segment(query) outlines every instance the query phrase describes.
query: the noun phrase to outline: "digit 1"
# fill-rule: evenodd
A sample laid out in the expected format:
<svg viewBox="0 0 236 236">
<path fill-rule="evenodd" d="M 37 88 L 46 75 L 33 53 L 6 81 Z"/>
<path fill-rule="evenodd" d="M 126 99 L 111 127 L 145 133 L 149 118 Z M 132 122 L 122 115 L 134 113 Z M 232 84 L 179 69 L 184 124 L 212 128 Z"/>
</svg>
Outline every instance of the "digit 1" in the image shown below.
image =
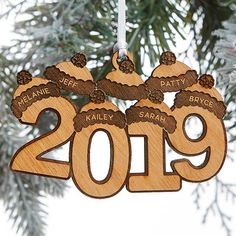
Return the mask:
<svg viewBox="0 0 236 236">
<path fill-rule="evenodd" d="M 130 136 L 143 136 L 145 139 L 145 173 L 141 174 L 130 174 L 127 189 L 132 192 L 147 192 L 170 191 L 176 191 L 181 189 L 180 177 L 173 173 L 165 173 L 165 132 L 162 128 L 157 125 L 145 122 L 141 122 L 139 123 L 134 123 L 128 126 L 128 132 Z"/>
<path fill-rule="evenodd" d="M 224 124 L 222 120 L 217 118 L 214 114 L 200 107 L 194 107 L 194 114 L 191 114 L 189 107 L 183 107 L 181 108 L 177 108 L 172 112 L 177 121 L 177 127 L 176 131 L 172 134 L 168 134 L 169 140 L 169 144 L 178 152 L 183 155 L 189 156 L 198 155 L 206 152 L 206 158 L 203 164 L 197 167 L 192 164 L 189 160 L 183 159 L 176 161 L 171 162 L 172 167 L 184 180 L 192 182 L 200 182 L 208 180 L 217 174 L 221 169 L 225 159 L 226 155 L 227 145 L 225 128 Z M 191 116 L 195 116 L 199 117 L 203 124 L 204 130 L 203 134 L 199 139 L 195 140 L 190 139 L 187 135 L 185 131 L 185 123 L 186 119 Z"/>
</svg>

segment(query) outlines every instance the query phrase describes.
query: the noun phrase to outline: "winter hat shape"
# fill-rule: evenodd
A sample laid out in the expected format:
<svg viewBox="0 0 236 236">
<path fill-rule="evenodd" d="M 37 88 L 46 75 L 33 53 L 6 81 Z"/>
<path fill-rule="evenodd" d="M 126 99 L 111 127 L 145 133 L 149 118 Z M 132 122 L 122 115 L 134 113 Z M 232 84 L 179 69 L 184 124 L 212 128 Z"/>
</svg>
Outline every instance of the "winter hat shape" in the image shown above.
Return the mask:
<svg viewBox="0 0 236 236">
<path fill-rule="evenodd" d="M 174 101 L 174 105 L 172 108 L 172 113 L 177 121 L 177 126 L 174 133 L 167 136 L 170 144 L 177 152 L 187 156 L 194 156 L 200 154 L 205 154 L 204 162 L 199 166 L 194 165 L 190 160 L 182 159 L 172 162 L 171 167 L 185 180 L 191 182 L 200 182 L 209 180 L 219 172 L 222 167 L 226 157 L 227 151 L 227 139 L 225 126 L 223 120 L 223 118 L 226 112 L 226 107 L 223 102 L 223 99 L 217 90 L 213 87 L 214 83 L 214 78 L 210 75 L 202 75 L 198 81 L 198 83 L 177 93 Z M 195 127 L 189 127 L 187 121 L 192 118 L 198 118 L 202 124 L 202 131 L 194 138 L 188 135 L 187 130 L 195 131 Z"/>
<path fill-rule="evenodd" d="M 176 130 L 177 123 L 175 119 L 172 115 L 172 113 L 168 106 L 163 101 L 164 96 L 161 91 L 151 91 L 149 94 L 149 99 L 143 99 L 139 101 L 133 106 L 126 111 L 127 122 L 128 126 L 128 132 L 131 137 L 133 136 L 144 137 L 145 143 L 145 149 L 144 153 L 145 157 L 145 172 L 138 174 L 131 174 L 127 184 L 128 190 L 132 192 L 147 192 L 170 191 L 178 191 L 181 187 L 180 177 L 172 173 L 166 173 L 165 166 L 165 137 L 166 133 L 172 133 Z"/>
<path fill-rule="evenodd" d="M 53 81 L 57 83 L 60 88 L 68 91 L 77 93 L 83 95 L 88 95 L 94 90 L 95 86 L 92 76 L 90 72 L 87 68 L 86 66 L 87 62 L 86 56 L 85 55 L 81 53 L 77 53 L 72 57 L 70 61 L 65 61 L 53 66 L 47 67 L 44 73 L 45 77 L 48 79 Z"/>
<path fill-rule="evenodd" d="M 143 122 L 147 123 L 152 123 L 153 125 L 157 125 L 163 129 L 164 129 L 169 133 L 173 133 L 175 130 L 176 126 L 176 122 L 175 118 L 171 115 L 171 111 L 169 107 L 163 102 L 164 98 L 164 96 L 162 92 L 158 90 L 154 90 L 149 92 L 149 94 L 148 99 L 143 99 L 139 101 L 133 106 L 129 108 L 126 112 L 127 120 L 127 124 L 129 125 L 136 124 L 138 127 L 138 123 Z"/>
<path fill-rule="evenodd" d="M 176 92 L 180 90 L 181 90 L 193 85 L 193 84 L 197 83 L 197 80 L 198 76 L 196 71 L 192 69 L 183 63 L 176 60 L 176 57 L 174 53 L 170 52 L 164 52 L 161 56 L 160 60 L 160 64 L 157 68 L 156 67 L 152 73 L 151 77 L 146 81 L 147 86 L 150 88 L 161 90 L 163 92 Z"/>
<path fill-rule="evenodd" d="M 84 128 L 98 124 L 109 125 L 113 125 L 118 127 L 119 128 L 125 128 L 126 124 L 126 120 L 125 116 L 112 102 L 106 101 L 106 97 L 105 93 L 101 90 L 96 89 L 91 93 L 90 98 L 90 102 L 83 107 L 82 107 L 80 111 L 77 115 L 74 120 L 74 126 L 76 131 L 79 132 Z"/>
<path fill-rule="evenodd" d="M 207 110 L 212 113 L 214 113 L 217 118 L 222 120 L 226 112 L 226 107 L 224 104 L 223 99 L 219 92 L 213 87 L 214 85 L 214 78 L 210 75 L 202 75 L 199 79 L 197 84 L 195 84 L 192 86 L 176 94 L 176 96 L 173 109 L 176 108 L 180 108 L 184 106 L 189 106 L 200 107 Z"/>
<path fill-rule="evenodd" d="M 107 74 L 106 78 L 102 80 L 98 81 L 98 88 L 103 90 L 108 96 L 117 97 L 115 98 L 126 100 L 139 100 L 143 98 L 147 98 L 148 92 L 146 86 L 141 78 L 135 71 L 134 63 L 133 62 L 132 56 L 129 52 L 128 55 L 118 59 L 118 51 L 112 56 L 113 71 Z"/>
<path fill-rule="evenodd" d="M 21 71 L 17 76 L 18 86 L 14 93 L 11 108 L 15 116 L 19 119 L 25 120 L 24 119 L 24 113 L 29 107 L 33 107 L 37 108 L 37 102 L 46 99 L 50 98 L 55 99 L 59 97 L 60 97 L 60 90 L 56 84 L 45 79 L 37 77 L 30 77 L 30 73 L 29 72 L 25 73 L 25 71 Z M 27 79 L 26 80 L 25 75 L 27 75 Z"/>
<path fill-rule="evenodd" d="M 130 162 L 130 148 L 128 135 L 126 127 L 126 119 L 124 114 L 112 102 L 106 101 L 104 91 L 96 89 L 90 96 L 90 102 L 83 107 L 74 119 L 74 128 L 76 132 L 73 140 L 72 161 L 72 165 L 73 179 L 76 186 L 86 195 L 97 198 L 102 198 L 112 196 L 121 190 L 125 184 L 127 178 Z M 98 181 L 93 178 L 91 171 L 89 156 L 91 148 L 91 141 L 94 134 L 99 131 L 102 131 L 106 133 L 110 141 L 111 164 L 107 177 L 102 181 Z M 103 147 L 103 143 L 100 142 L 100 148 L 106 148 L 108 147 Z M 99 158 L 98 154 L 97 158 Z"/>
<path fill-rule="evenodd" d="M 17 74 L 17 78 L 18 84 L 19 84 L 14 93 L 11 108 L 14 114 L 19 120 L 21 123 L 33 126 L 36 125 L 45 111 L 52 111 L 57 117 L 57 123 L 54 129 L 27 143 L 18 150 L 13 157 L 10 164 L 11 170 L 18 172 L 32 174 L 36 174 L 49 177 L 53 177 L 63 179 L 68 179 L 70 176 L 70 164 L 68 162 L 42 157 L 42 155 L 64 144 L 71 138 L 74 133 L 73 119 L 76 115 L 76 107 L 60 94 L 60 88 L 53 82 L 42 78 L 30 76 L 29 72 L 24 71 Z"/>
</svg>

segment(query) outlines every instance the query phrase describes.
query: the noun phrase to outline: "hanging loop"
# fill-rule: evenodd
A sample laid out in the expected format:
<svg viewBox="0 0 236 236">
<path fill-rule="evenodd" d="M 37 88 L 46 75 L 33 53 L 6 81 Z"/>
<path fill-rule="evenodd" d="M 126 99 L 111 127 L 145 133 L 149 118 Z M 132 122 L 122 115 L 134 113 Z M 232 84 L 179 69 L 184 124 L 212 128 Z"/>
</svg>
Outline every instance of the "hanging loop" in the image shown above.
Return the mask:
<svg viewBox="0 0 236 236">
<path fill-rule="evenodd" d="M 125 56 L 127 56 L 127 49 L 128 45 L 126 41 L 126 0 L 118 0 L 118 21 L 117 38 L 117 42 L 114 47 L 113 50 L 114 52 L 119 51 L 119 58 Z"/>
</svg>

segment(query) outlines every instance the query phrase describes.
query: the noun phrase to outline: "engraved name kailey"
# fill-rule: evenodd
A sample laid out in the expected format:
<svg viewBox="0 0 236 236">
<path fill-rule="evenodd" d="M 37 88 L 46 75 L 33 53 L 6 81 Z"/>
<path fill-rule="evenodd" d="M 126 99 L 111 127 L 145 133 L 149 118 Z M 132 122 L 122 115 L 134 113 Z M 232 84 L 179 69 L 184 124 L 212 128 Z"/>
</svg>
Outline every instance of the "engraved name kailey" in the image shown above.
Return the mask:
<svg viewBox="0 0 236 236">
<path fill-rule="evenodd" d="M 24 96 L 19 100 L 21 101 L 18 101 L 18 104 L 20 107 L 28 103 L 32 100 L 36 98 L 40 98 L 38 97 L 48 94 L 50 94 L 50 92 L 48 88 L 45 88 L 38 90 L 30 93 Z"/>
<path fill-rule="evenodd" d="M 152 120 L 159 121 L 164 123 L 166 120 L 166 118 L 164 116 L 149 112 L 140 112 L 139 115 L 140 118 L 146 118 L 148 120 Z"/>
<path fill-rule="evenodd" d="M 183 85 L 185 85 L 186 80 L 185 78 L 183 79 L 179 79 L 175 80 L 167 81 L 162 80 L 161 83 L 161 87 L 179 87 Z"/>
<path fill-rule="evenodd" d="M 105 113 L 101 114 L 96 114 L 90 115 L 86 115 L 86 118 L 85 118 L 87 122 L 92 121 L 112 121 L 114 116 L 114 115 L 109 114 Z"/>
<path fill-rule="evenodd" d="M 189 98 L 189 102 L 192 102 L 207 106 L 208 107 L 213 108 L 213 102 L 206 99 L 200 98 L 202 97 L 194 96 L 190 96 Z"/>
</svg>

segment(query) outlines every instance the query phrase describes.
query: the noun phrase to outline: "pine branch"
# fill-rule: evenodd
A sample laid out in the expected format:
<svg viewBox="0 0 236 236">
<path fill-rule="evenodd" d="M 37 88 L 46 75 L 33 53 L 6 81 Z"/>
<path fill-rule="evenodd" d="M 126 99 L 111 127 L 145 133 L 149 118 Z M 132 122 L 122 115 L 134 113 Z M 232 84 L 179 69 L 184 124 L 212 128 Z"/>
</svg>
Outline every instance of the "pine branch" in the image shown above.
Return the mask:
<svg viewBox="0 0 236 236">
<path fill-rule="evenodd" d="M 225 196 L 225 201 L 229 204 L 234 204 L 236 199 L 236 184 L 226 183 L 222 181 L 219 177 L 215 177 L 213 181 L 214 195 L 212 200 L 204 210 L 205 211 L 203 215 L 202 223 L 204 224 L 207 223 L 208 219 L 211 215 L 218 218 L 221 222 L 221 224 L 225 231 L 227 236 L 231 236 L 232 232 L 230 226 L 231 218 L 223 209 L 221 198 Z M 204 196 L 206 196 L 208 200 L 210 195 L 206 195 L 207 193 L 203 184 L 198 184 L 192 193 L 194 197 L 194 202 L 198 210 L 199 208 L 200 210 L 200 204 L 203 197 Z M 211 184 L 208 188 L 212 186 Z"/>
<path fill-rule="evenodd" d="M 230 142 L 236 141 L 236 135 L 235 131 L 236 123 L 236 103 L 235 105 L 236 97 L 236 89 L 235 84 L 236 78 L 235 74 L 236 70 L 236 45 L 234 40 L 236 36 L 236 14 L 230 20 L 224 23 L 224 29 L 220 29 L 215 32 L 216 36 L 221 37 L 216 44 L 215 53 L 220 60 L 224 59 L 225 66 L 219 69 L 222 76 L 218 80 L 218 86 L 225 90 L 226 102 L 228 105 L 228 112 L 225 118 L 227 127 L 227 131 L 230 138 Z M 226 183 L 217 176 L 214 180 L 215 184 L 214 189 L 214 195 L 213 199 L 210 204 L 206 207 L 205 212 L 203 216 L 203 223 L 206 223 L 211 213 L 216 217 L 220 219 L 223 228 L 228 236 L 232 236 L 232 232 L 230 228 L 231 216 L 224 211 L 220 200 L 222 196 L 225 197 L 225 201 L 229 204 L 234 204 L 236 199 L 236 184 Z M 199 186 L 198 184 L 193 193 L 195 197 L 194 201 L 198 209 L 199 207 L 199 203 L 202 196 L 199 192 Z M 234 161 L 232 154 L 236 153 L 235 152 L 235 148 L 233 148 L 231 143 L 228 154 L 228 160 Z"/>
<path fill-rule="evenodd" d="M 10 190 L 7 194 L 7 199 L 4 199 L 6 210 L 9 214 L 10 219 L 13 219 L 13 223 L 17 230 L 16 229 L 17 234 L 20 230 L 22 233 L 22 235 L 33 236 L 41 236 L 45 235 L 45 221 L 46 213 L 43 208 L 43 204 L 40 202 L 39 197 L 40 195 L 38 191 L 33 191 L 36 189 L 31 189 L 27 184 L 22 181 L 21 176 L 15 174 L 9 173 L 8 180 L 10 184 L 8 189 Z"/>
<path fill-rule="evenodd" d="M 223 23 L 224 28 L 215 31 L 215 35 L 219 37 L 219 39 L 216 45 L 215 51 L 215 55 L 220 59 L 224 61 L 224 66 L 217 71 L 222 75 L 218 79 L 218 84 L 225 92 L 225 101 L 228 107 L 227 112 L 225 119 L 227 126 L 227 130 L 229 138 L 229 141 L 231 144 L 231 153 L 228 155 L 231 160 L 233 160 L 232 156 L 235 152 L 235 147 L 232 143 L 236 140 L 236 134 L 235 130 L 236 124 L 236 85 L 235 87 L 236 79 L 236 40 L 235 42 L 236 34 L 236 13 L 230 19 L 230 20 Z"/>
<path fill-rule="evenodd" d="M 199 211 L 200 207 L 201 209 L 200 205 L 200 201 L 201 195 L 203 193 L 205 193 L 205 189 L 203 185 L 201 184 L 197 184 L 197 186 L 192 193 L 192 194 L 194 197 L 194 203 Z"/>
<path fill-rule="evenodd" d="M 1 102 L 0 111 L 0 118 L 1 122 L 0 125 L 0 197 L 3 201 L 7 212 L 15 227 L 17 232 L 27 236 L 41 236 L 45 235 L 45 222 L 46 212 L 41 201 L 42 197 L 42 193 L 50 194 L 51 196 L 62 197 L 65 189 L 65 182 L 36 176 L 16 174 L 12 173 L 9 169 L 9 163 L 15 151 L 24 144 L 28 142 L 30 137 L 32 138 L 32 129 L 18 124 L 19 123 L 11 114 L 8 102 L 12 100 L 9 96 L 9 90 L 6 83 L 0 83 L 0 104 Z M 26 133 L 26 135 L 22 136 L 22 133 Z"/>
</svg>

